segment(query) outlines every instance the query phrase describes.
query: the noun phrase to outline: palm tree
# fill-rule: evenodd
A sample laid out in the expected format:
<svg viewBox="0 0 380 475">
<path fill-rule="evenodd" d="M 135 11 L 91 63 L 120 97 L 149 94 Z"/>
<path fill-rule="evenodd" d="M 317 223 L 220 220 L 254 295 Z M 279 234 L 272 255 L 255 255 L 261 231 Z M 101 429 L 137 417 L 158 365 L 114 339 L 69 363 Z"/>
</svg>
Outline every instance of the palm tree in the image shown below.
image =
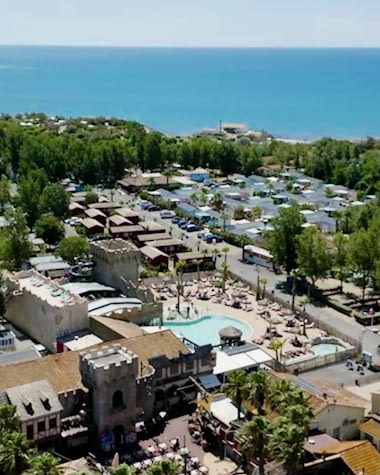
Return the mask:
<svg viewBox="0 0 380 475">
<path fill-rule="evenodd" d="M 214 263 L 215 267 L 216 265 L 216 263 L 219 252 L 218 248 L 214 247 L 211 252 L 212 252 Z"/>
<path fill-rule="evenodd" d="M 193 206 L 196 207 L 197 207 L 197 205 L 199 201 L 199 200 L 198 196 L 196 192 L 192 192 L 190 195 L 190 199 Z"/>
<path fill-rule="evenodd" d="M 249 236 L 245 235 L 246 234 L 242 235 L 240 239 L 240 243 L 242 248 L 242 261 L 244 261 L 244 254 L 245 248 L 251 241 L 248 237 Z"/>
<path fill-rule="evenodd" d="M 168 187 L 169 183 L 169 180 L 173 174 L 172 170 L 170 168 L 166 168 L 163 172 L 162 174 L 166 177 L 166 184 Z"/>
<path fill-rule="evenodd" d="M 177 291 L 177 307 L 178 313 L 180 310 L 180 298 L 183 293 L 184 282 L 183 281 L 183 274 L 185 266 L 185 261 L 183 260 L 178 260 L 176 264 L 175 265 L 176 285 Z"/>
<path fill-rule="evenodd" d="M 265 294 L 266 286 L 268 282 L 267 278 L 263 277 L 261 277 L 260 280 L 261 286 L 262 284 L 263 292 L 262 291 L 263 298 L 265 298 Z"/>
<path fill-rule="evenodd" d="M 221 211 L 223 208 L 223 196 L 220 192 L 216 192 L 211 199 L 211 203 L 213 208 L 217 211 Z"/>
<path fill-rule="evenodd" d="M 162 460 L 164 461 L 152 463 L 147 469 L 146 471 L 146 475 L 176 475 L 180 473 L 182 469 L 181 468 L 179 464 L 175 461 L 166 460 Z"/>
<path fill-rule="evenodd" d="M 252 372 L 248 375 L 247 386 L 247 398 L 248 402 L 255 406 L 259 415 L 262 415 L 264 412 L 264 405 L 269 386 L 269 382 L 268 378 L 267 373 L 261 370 L 256 371 Z"/>
<path fill-rule="evenodd" d="M 14 431 L 12 432 L 6 431 L 2 433 L 0 448 L 0 473 L 7 475 L 18 475 L 29 468 L 31 451 L 29 444 L 25 439 L 22 433 Z"/>
<path fill-rule="evenodd" d="M 221 251 L 222 251 L 223 254 L 224 252 L 224 261 L 226 264 L 227 260 L 227 254 L 228 254 L 230 250 L 228 246 L 224 246 Z"/>
<path fill-rule="evenodd" d="M 286 379 L 280 378 L 272 382 L 272 383 L 268 388 L 268 393 L 267 397 L 269 401 L 271 409 L 277 412 L 283 416 L 286 412 L 287 408 L 293 405 L 306 405 L 307 400 L 306 402 L 303 392 L 290 381 Z"/>
<path fill-rule="evenodd" d="M 18 423 L 19 425 L 18 419 L 16 413 L 16 407 L 12 405 L 8 404 L 0 404 L 0 433 L 6 430 L 10 431 L 14 431 L 18 429 Z"/>
<path fill-rule="evenodd" d="M 275 358 L 277 363 L 279 363 L 280 359 L 279 356 L 281 356 L 281 350 L 283 345 L 282 341 L 276 338 L 272 338 L 268 346 L 268 349 L 275 351 Z"/>
<path fill-rule="evenodd" d="M 227 381 L 222 385 L 222 390 L 234 403 L 237 407 L 238 411 L 238 419 L 240 419 L 242 403 L 246 396 L 246 391 L 247 377 L 245 373 L 241 370 L 237 370 L 235 371 L 231 371 L 227 376 Z"/>
<path fill-rule="evenodd" d="M 252 420 L 245 423 L 239 431 L 241 442 L 241 448 L 249 455 L 258 461 L 260 475 L 265 475 L 265 456 L 268 448 L 269 438 L 269 427 L 266 418 L 262 416 L 255 416 Z"/>
<path fill-rule="evenodd" d="M 43 452 L 43 453 L 33 456 L 31 460 L 31 469 L 29 472 L 33 475 L 58 475 L 62 472 L 59 467 L 60 461 L 49 452 Z"/>
<path fill-rule="evenodd" d="M 208 255 L 209 251 L 206 247 L 205 249 L 202 249 L 201 252 L 203 256 L 203 270 L 205 270 L 206 266 L 205 267 L 206 256 Z"/>
<path fill-rule="evenodd" d="M 222 274 L 222 290 L 223 294 L 225 292 L 226 284 L 228 276 L 229 266 L 226 262 L 224 262 L 221 264 Z"/>
<path fill-rule="evenodd" d="M 110 469 L 110 474 L 113 475 L 133 475 L 135 472 L 133 468 L 127 464 L 125 463 L 123 463 L 116 467 Z"/>
<path fill-rule="evenodd" d="M 269 448 L 272 455 L 279 461 L 284 461 L 285 467 L 289 475 L 292 475 L 298 472 L 302 464 L 302 460 L 304 452 L 303 447 L 307 433 L 303 427 L 292 423 L 286 418 L 278 418 L 273 425 L 271 438 Z"/>
</svg>

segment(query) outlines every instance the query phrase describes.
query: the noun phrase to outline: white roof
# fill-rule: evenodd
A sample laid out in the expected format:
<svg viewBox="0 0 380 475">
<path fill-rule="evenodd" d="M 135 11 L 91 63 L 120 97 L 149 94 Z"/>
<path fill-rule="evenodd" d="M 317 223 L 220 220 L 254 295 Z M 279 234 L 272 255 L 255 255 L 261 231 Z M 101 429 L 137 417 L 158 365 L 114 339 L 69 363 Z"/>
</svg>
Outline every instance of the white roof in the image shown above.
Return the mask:
<svg viewBox="0 0 380 475">
<path fill-rule="evenodd" d="M 90 333 L 82 336 L 74 336 L 73 339 L 64 342 L 64 346 L 65 346 L 71 351 L 76 351 L 81 350 L 87 348 L 96 344 L 100 344 L 104 341 L 98 337 L 94 334 Z"/>
<path fill-rule="evenodd" d="M 260 348 L 258 348 L 247 352 L 246 355 L 253 359 L 259 364 L 267 363 L 271 361 L 272 357 Z"/>
<path fill-rule="evenodd" d="M 106 286 L 97 282 L 68 282 L 70 283 L 63 284 L 62 287 L 74 294 L 81 295 L 89 292 L 110 291 L 116 291 L 113 287 Z"/>
<path fill-rule="evenodd" d="M 249 368 L 261 364 L 270 362 L 273 358 L 263 350 L 259 348 L 247 351 L 243 351 L 239 353 L 235 353 L 230 355 L 223 351 L 222 350 L 216 351 L 216 364 L 213 370 L 213 374 L 217 375 L 222 374 L 239 369 Z"/>
<path fill-rule="evenodd" d="M 273 257 L 270 252 L 263 248 L 251 245 L 246 245 L 245 248 L 245 250 L 256 253 L 265 257 L 271 258 Z"/>
<path fill-rule="evenodd" d="M 240 368 L 248 368 L 256 364 L 256 362 L 249 357 L 246 353 L 239 353 L 237 354 L 231 355 L 229 356 L 230 360 L 236 364 Z"/>
<path fill-rule="evenodd" d="M 238 412 L 237 408 L 229 398 L 225 398 L 217 400 L 213 400 L 210 405 L 210 411 L 213 416 L 225 425 L 228 426 L 235 420 L 238 419 Z M 244 417 L 244 414 L 241 413 L 241 417 Z"/>
</svg>

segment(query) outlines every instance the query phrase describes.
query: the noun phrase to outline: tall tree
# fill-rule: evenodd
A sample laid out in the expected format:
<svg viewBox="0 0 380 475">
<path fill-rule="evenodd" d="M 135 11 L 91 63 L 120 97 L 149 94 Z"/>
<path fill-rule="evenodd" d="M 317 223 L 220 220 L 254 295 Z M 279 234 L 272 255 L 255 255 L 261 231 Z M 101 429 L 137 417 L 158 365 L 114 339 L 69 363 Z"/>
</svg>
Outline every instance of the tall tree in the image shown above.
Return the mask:
<svg viewBox="0 0 380 475">
<path fill-rule="evenodd" d="M 238 414 L 237 419 L 240 419 L 241 415 L 241 409 L 243 400 L 246 398 L 247 394 L 246 390 L 247 384 L 247 377 L 245 373 L 241 370 L 235 370 L 228 373 L 227 377 L 227 381 L 222 385 L 222 390 L 234 403 L 237 407 Z"/>
<path fill-rule="evenodd" d="M 48 244 L 54 245 L 58 243 L 64 236 L 64 227 L 62 222 L 58 218 L 51 214 L 43 214 L 36 222 L 34 228 L 37 236 L 41 238 Z"/>
<path fill-rule="evenodd" d="M 30 465 L 30 460 L 31 450 L 28 443 L 20 432 L 13 431 L 13 432 L 2 433 L 0 447 L 0 471 L 5 475 L 21 475 Z"/>
<path fill-rule="evenodd" d="M 268 231 L 267 235 L 269 247 L 271 253 L 275 264 L 284 267 L 288 275 L 296 267 L 297 251 L 297 237 L 302 233 L 302 218 L 297 205 L 293 204 L 290 208 L 281 208 L 277 217 L 272 222 L 273 230 Z"/>
<path fill-rule="evenodd" d="M 31 170 L 26 175 L 21 177 L 17 189 L 18 194 L 17 201 L 25 214 L 27 222 L 31 229 L 40 215 L 40 196 L 47 183 L 47 178 L 46 173 L 42 170 Z"/>
<path fill-rule="evenodd" d="M 259 415 L 254 417 L 252 420 L 245 422 L 239 431 L 239 435 L 241 440 L 241 446 L 244 452 L 258 461 L 259 471 L 259 475 L 265 475 L 265 457 L 268 449 L 269 439 L 269 429 L 267 421 L 265 417 Z"/>
<path fill-rule="evenodd" d="M 360 277 L 360 285 L 362 289 L 362 301 L 365 302 L 365 292 L 376 269 L 376 263 L 379 254 L 378 245 L 378 239 L 376 231 L 375 229 L 368 230 L 360 229 L 351 235 L 348 242 L 348 261 L 350 266 L 353 271 L 358 273 Z"/>
<path fill-rule="evenodd" d="M 3 174 L 0 180 L 0 210 L 2 214 L 4 211 L 5 206 L 9 203 L 11 199 L 10 188 L 10 182 L 8 178 L 4 175 Z"/>
<path fill-rule="evenodd" d="M 327 250 L 326 243 L 316 228 L 313 226 L 305 229 L 302 233 L 298 235 L 296 244 L 297 254 L 297 261 L 299 272 L 309 278 L 313 287 L 314 287 L 317 280 L 325 277 L 326 273 L 330 267 L 330 256 Z"/>
<path fill-rule="evenodd" d="M 29 259 L 31 252 L 31 246 L 28 237 L 28 229 L 24 215 L 21 209 L 16 209 L 14 210 L 9 210 L 5 215 L 8 222 L 8 226 L 4 228 L 0 236 L 0 255 L 5 268 L 9 270 L 19 270 L 25 262 Z"/>
<path fill-rule="evenodd" d="M 303 447 L 307 433 L 304 427 L 290 422 L 286 417 L 282 418 L 278 418 L 272 426 L 272 433 L 269 447 L 272 455 L 279 461 L 284 461 L 287 472 L 290 475 L 297 474 L 301 466 L 304 452 Z"/>
<path fill-rule="evenodd" d="M 347 247 L 348 241 L 346 237 L 342 232 L 337 232 L 333 237 L 334 248 L 333 255 L 333 261 L 334 265 L 338 271 L 341 293 L 343 290 L 343 284 L 345 276 L 345 271 L 347 264 Z"/>
<path fill-rule="evenodd" d="M 266 371 L 259 370 L 249 373 L 247 380 L 247 400 L 256 407 L 259 415 L 263 415 L 264 411 L 264 405 L 268 390 L 269 384 L 268 377 Z"/>
<path fill-rule="evenodd" d="M 40 200 L 40 209 L 41 213 L 51 213 L 58 218 L 62 219 L 64 217 L 68 214 L 69 202 L 69 194 L 65 190 L 63 186 L 59 184 L 52 184 L 45 187 L 41 195 Z"/>
<path fill-rule="evenodd" d="M 57 251 L 58 255 L 62 257 L 66 261 L 71 264 L 75 264 L 77 261 L 88 258 L 89 252 L 89 245 L 88 241 L 85 237 L 79 236 L 71 236 L 62 239 L 59 244 Z"/>
</svg>

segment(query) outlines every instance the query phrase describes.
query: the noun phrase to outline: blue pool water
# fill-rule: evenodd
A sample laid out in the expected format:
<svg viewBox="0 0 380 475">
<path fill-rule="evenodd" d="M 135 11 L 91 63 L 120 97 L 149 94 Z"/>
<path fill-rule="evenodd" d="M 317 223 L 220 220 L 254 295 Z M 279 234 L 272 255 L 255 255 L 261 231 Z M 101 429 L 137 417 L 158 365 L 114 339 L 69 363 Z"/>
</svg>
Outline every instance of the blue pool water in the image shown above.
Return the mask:
<svg viewBox="0 0 380 475">
<path fill-rule="evenodd" d="M 331 343 L 319 343 L 321 344 L 313 345 L 312 348 L 313 353 L 317 356 L 328 356 L 326 355 L 334 354 L 335 352 L 344 350 L 344 347 L 340 345 Z"/>
<path fill-rule="evenodd" d="M 219 330 L 228 326 L 232 326 L 242 331 L 242 339 L 247 338 L 252 332 L 252 328 L 246 323 L 232 317 L 222 316 L 205 316 L 196 320 L 188 321 L 168 322 L 164 322 L 164 326 L 170 328 L 175 333 L 186 338 L 199 345 L 211 344 L 216 346 L 219 342 Z"/>
</svg>

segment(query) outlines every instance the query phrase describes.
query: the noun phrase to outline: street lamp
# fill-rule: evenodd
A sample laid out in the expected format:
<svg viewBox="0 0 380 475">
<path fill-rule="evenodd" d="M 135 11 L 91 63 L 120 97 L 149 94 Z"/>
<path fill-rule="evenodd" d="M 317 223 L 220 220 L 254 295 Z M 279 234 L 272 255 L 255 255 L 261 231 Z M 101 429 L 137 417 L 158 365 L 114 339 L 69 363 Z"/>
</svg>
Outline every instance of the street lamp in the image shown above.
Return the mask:
<svg viewBox="0 0 380 475">
<path fill-rule="evenodd" d="M 187 465 L 189 457 L 189 449 L 188 451 L 187 447 L 182 447 L 179 451 L 179 453 L 182 457 L 184 461 L 184 475 L 187 475 Z"/>
</svg>

